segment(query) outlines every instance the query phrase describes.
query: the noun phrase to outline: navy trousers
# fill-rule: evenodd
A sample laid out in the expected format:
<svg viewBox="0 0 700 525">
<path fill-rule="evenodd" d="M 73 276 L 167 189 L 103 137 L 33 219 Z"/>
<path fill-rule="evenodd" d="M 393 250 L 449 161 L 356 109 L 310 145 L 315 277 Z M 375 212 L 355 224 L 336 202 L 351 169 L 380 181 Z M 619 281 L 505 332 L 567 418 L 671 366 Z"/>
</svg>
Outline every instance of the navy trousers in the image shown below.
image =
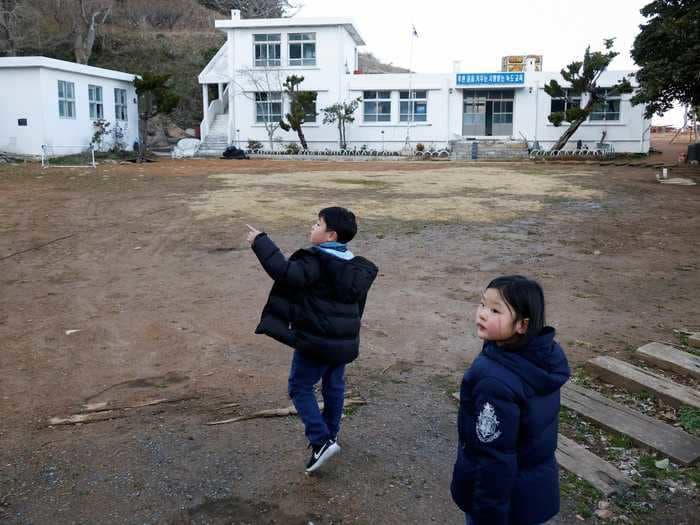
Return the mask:
<svg viewBox="0 0 700 525">
<path fill-rule="evenodd" d="M 300 352 L 295 350 L 293 355 L 288 384 L 288 393 L 305 427 L 305 434 L 309 442 L 314 445 L 319 445 L 331 438 L 335 439 L 339 431 L 343 409 L 344 395 L 344 377 L 345 365 L 328 365 L 303 356 Z M 322 384 L 322 395 L 324 402 L 324 408 L 321 414 L 314 392 L 314 387 L 320 380 Z"/>
</svg>

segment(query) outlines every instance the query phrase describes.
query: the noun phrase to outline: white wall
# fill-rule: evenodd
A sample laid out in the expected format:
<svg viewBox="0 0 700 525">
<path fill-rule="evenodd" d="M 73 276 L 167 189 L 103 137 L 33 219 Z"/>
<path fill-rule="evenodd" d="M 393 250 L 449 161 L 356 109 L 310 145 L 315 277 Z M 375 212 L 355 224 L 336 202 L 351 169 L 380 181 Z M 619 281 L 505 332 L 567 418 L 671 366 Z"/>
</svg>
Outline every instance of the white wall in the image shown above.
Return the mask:
<svg viewBox="0 0 700 525">
<path fill-rule="evenodd" d="M 44 124 L 43 118 L 39 68 L 14 68 L 12 69 L 0 69 L 0 151 L 24 155 L 40 155 Z M 17 121 L 22 118 L 27 118 L 27 127 L 19 126 Z"/>
<path fill-rule="evenodd" d="M 117 124 L 124 130 L 124 142 L 127 149 L 131 149 L 134 142 L 138 140 L 138 110 L 135 89 L 132 83 L 124 81 L 93 76 L 72 72 L 41 68 L 41 98 L 43 102 L 44 124 L 40 142 L 54 148 L 55 153 L 78 152 L 89 145 L 95 132 L 89 113 L 89 104 L 88 85 L 102 86 L 104 119 L 111 123 L 110 130 Z M 60 118 L 58 107 L 58 80 L 73 82 L 75 86 L 75 119 Z M 127 122 L 116 122 L 114 88 L 127 89 Z M 104 140 L 109 141 L 111 137 L 107 136 Z M 68 146 L 73 148 L 63 148 Z"/>
<path fill-rule="evenodd" d="M 268 83 L 280 86 L 288 74 L 305 76 L 301 89 L 317 92 L 317 123 L 304 125 L 305 135 L 312 149 L 335 148 L 339 142 L 336 125 L 323 125 L 321 109 L 336 102 L 349 101 L 369 90 L 388 90 L 392 92 L 392 120 L 388 122 L 364 122 L 362 103 L 355 114 L 355 122 L 347 127 L 347 137 L 350 147 L 366 145 L 374 149 L 400 150 L 409 135 L 411 144 L 422 143 L 428 147 L 444 147 L 449 141 L 462 136 L 463 86 L 456 86 L 456 73 L 434 74 L 390 74 L 354 75 L 356 50 L 356 43 L 343 26 L 307 26 L 243 28 L 227 29 L 233 43 L 234 103 L 232 138 L 244 145 L 250 138 L 267 144 L 266 126 L 255 122 L 254 86 L 249 79 L 254 57 L 253 33 L 281 33 L 281 68 L 271 68 L 273 81 Z M 549 148 L 565 130 L 564 126 L 554 127 L 547 119 L 552 101 L 543 89 L 544 84 L 554 77 L 562 84 L 559 73 L 526 72 L 524 85 L 469 86 L 474 89 L 514 89 L 513 140 L 539 141 L 542 147 Z M 575 147 L 576 141 L 581 140 L 591 148 L 600 141 L 603 130 L 607 132 L 605 141 L 621 152 L 647 152 L 649 148 L 649 133 L 645 131 L 651 122 L 643 119 L 643 106 L 633 107 L 629 101 L 632 95 L 623 95 L 621 105 L 621 119 L 616 122 L 586 122 L 577 131 L 567 147 Z M 288 67 L 288 34 L 294 32 L 315 32 L 317 64 L 312 67 Z M 409 90 L 409 82 L 412 90 L 428 90 L 428 122 L 407 124 L 399 121 L 399 90 Z M 228 65 L 225 55 L 218 55 L 200 75 L 200 82 L 225 82 L 224 64 Z M 611 71 L 602 74 L 599 86 L 611 86 L 628 73 Z M 274 135 L 284 142 L 298 141 L 296 133 L 277 129 Z M 288 111 L 288 101 L 285 101 L 283 112 Z M 257 68 L 258 76 L 265 68 Z"/>
</svg>

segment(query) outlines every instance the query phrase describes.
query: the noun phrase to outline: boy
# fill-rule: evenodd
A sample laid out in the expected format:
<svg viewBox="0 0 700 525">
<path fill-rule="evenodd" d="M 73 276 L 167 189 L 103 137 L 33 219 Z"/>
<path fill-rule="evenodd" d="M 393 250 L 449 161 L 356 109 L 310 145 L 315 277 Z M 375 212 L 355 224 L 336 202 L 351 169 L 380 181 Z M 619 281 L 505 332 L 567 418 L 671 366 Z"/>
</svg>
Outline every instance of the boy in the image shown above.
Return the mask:
<svg viewBox="0 0 700 525">
<path fill-rule="evenodd" d="M 357 229 L 355 215 L 344 207 L 328 207 L 318 213 L 318 221 L 312 226 L 309 239 L 311 247 L 298 250 L 287 260 L 271 239 L 265 234 L 248 225 L 249 231 L 247 239 L 264 269 L 275 281 L 255 333 L 267 335 L 294 348 L 288 384 L 289 395 L 303 422 L 312 453 L 306 465 L 306 473 L 315 471 L 340 450 L 337 439 L 343 408 L 345 366 L 358 356 L 360 324 L 368 292 L 379 270 L 373 263 L 361 257 L 356 257 L 347 249 L 347 243 L 355 236 Z M 314 386 L 322 380 L 323 414 L 320 410 L 314 394 Z"/>
</svg>

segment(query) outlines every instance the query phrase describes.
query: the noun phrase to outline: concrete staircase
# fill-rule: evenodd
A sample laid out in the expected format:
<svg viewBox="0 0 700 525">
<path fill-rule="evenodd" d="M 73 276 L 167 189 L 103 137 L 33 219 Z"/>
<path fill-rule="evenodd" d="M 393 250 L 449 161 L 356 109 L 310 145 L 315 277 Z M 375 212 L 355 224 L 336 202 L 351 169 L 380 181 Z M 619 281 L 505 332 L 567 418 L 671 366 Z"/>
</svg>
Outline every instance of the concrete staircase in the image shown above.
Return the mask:
<svg viewBox="0 0 700 525">
<path fill-rule="evenodd" d="M 228 122 L 228 114 L 221 114 L 216 116 L 206 136 L 202 141 L 196 155 L 199 156 L 212 156 L 219 157 L 228 145 L 228 134 L 227 130 Z"/>
<path fill-rule="evenodd" d="M 502 140 L 494 139 L 476 139 L 474 140 L 465 140 L 452 142 L 452 160 L 513 160 L 528 159 L 528 154 L 527 147 L 523 141 Z"/>
</svg>

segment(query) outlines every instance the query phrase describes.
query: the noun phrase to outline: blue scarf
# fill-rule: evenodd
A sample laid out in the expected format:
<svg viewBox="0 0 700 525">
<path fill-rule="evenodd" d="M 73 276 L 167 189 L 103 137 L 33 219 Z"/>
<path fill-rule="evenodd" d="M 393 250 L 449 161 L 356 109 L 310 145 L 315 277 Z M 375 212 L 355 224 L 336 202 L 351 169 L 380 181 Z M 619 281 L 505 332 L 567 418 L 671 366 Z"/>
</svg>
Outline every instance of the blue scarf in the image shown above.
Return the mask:
<svg viewBox="0 0 700 525">
<path fill-rule="evenodd" d="M 318 245 L 319 249 L 326 253 L 333 255 L 337 257 L 346 260 L 351 260 L 354 256 L 351 251 L 349 251 L 346 244 L 335 241 L 328 241 L 330 242 L 325 242 Z"/>
</svg>

